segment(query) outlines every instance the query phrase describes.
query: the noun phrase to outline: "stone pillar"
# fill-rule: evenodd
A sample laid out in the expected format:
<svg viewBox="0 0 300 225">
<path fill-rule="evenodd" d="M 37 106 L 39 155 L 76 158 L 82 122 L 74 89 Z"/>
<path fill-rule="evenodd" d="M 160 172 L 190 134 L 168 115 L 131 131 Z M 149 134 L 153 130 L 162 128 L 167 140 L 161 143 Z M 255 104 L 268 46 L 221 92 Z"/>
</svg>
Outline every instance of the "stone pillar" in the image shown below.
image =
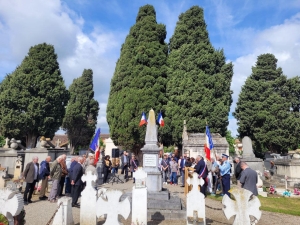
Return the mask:
<svg viewBox="0 0 300 225">
<path fill-rule="evenodd" d="M 133 187 L 132 190 L 132 223 L 136 224 L 134 225 L 140 224 L 147 225 L 147 188 L 139 188 Z"/>
<path fill-rule="evenodd" d="M 143 154 L 143 168 L 144 170 L 147 174 L 147 188 L 149 192 L 157 192 L 162 190 L 162 178 L 161 173 L 158 169 L 158 157 L 160 149 L 157 144 L 158 143 L 157 138 L 157 129 L 154 110 L 152 108 L 149 112 L 149 115 L 147 127 L 145 141 L 145 145 L 141 150 Z"/>
<path fill-rule="evenodd" d="M 74 225 L 74 222 L 72 212 L 72 208 L 71 204 L 72 198 L 68 197 L 63 197 L 59 199 L 57 204 L 61 206 L 60 207 L 55 216 L 53 221 L 52 225 Z M 62 205 L 59 204 L 63 203 L 62 204 Z"/>
</svg>

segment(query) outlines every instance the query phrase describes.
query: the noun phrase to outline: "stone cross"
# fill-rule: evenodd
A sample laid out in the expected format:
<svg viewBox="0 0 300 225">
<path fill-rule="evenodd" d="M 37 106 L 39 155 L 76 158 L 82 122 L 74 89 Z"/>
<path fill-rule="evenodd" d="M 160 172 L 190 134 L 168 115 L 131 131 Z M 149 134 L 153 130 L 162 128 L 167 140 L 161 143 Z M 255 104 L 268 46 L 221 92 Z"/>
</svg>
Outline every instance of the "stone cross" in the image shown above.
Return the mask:
<svg viewBox="0 0 300 225">
<path fill-rule="evenodd" d="M 193 186 L 192 190 L 188 193 L 187 194 L 187 201 L 186 205 L 187 215 L 187 225 L 191 225 L 206 224 L 205 207 L 205 197 L 198 189 L 198 185 L 203 186 L 204 182 L 202 178 L 198 179 L 198 174 L 194 172 L 193 174 L 193 178 L 188 177 L 187 180 L 187 184 Z"/>
<path fill-rule="evenodd" d="M 97 201 L 96 209 L 97 217 L 99 217 L 105 214 L 107 215 L 106 217 L 106 221 L 103 225 L 117 225 L 117 224 L 121 225 L 123 224 L 118 221 L 118 216 L 119 214 L 123 216 L 125 220 L 127 219 L 130 213 L 130 203 L 128 199 L 129 198 L 127 198 L 121 202 L 119 201 L 122 194 L 122 192 L 118 190 L 110 190 L 105 193 L 106 195 L 106 199 L 103 199 L 101 196 Z"/>
<path fill-rule="evenodd" d="M 80 218 L 80 224 L 83 225 L 96 225 L 97 223 L 96 208 L 97 192 L 94 187 L 96 186 L 94 184 L 97 179 L 97 176 L 90 171 L 88 171 L 81 178 L 83 182 L 86 182 L 86 186 L 84 190 L 81 193 L 81 197 Z M 93 209 L 95 210 L 90 210 Z"/>
<path fill-rule="evenodd" d="M 202 186 L 204 183 L 203 179 L 201 177 L 199 180 L 198 175 L 195 171 L 193 174 L 193 178 L 188 177 L 187 179 L 187 183 L 188 185 L 192 185 L 193 187 L 191 191 L 198 191 L 198 185 Z"/>
<path fill-rule="evenodd" d="M 235 215 L 235 219 L 233 225 L 238 225 L 242 224 L 245 225 L 249 225 L 253 223 L 253 221 L 250 221 L 250 215 L 254 217 L 255 217 L 256 221 L 260 220 L 261 214 L 261 210 L 260 212 L 259 208 L 261 204 L 258 198 L 252 194 L 252 192 L 242 188 L 234 188 L 229 192 L 235 197 L 235 201 L 231 199 L 226 195 L 223 196 L 222 203 L 225 207 L 224 206 L 223 211 L 225 215 L 228 220 L 233 216 Z"/>
<path fill-rule="evenodd" d="M 57 139 L 56 143 L 56 147 L 60 147 L 60 143 L 61 143 L 60 139 Z"/>
<path fill-rule="evenodd" d="M 0 189 L 0 214 L 3 214 L 7 219 L 9 223 L 9 225 L 14 225 L 14 218 L 12 217 L 19 215 L 21 212 L 24 206 L 24 203 L 22 195 L 19 193 L 11 190 L 7 188 L 3 188 L 5 189 Z"/>
</svg>

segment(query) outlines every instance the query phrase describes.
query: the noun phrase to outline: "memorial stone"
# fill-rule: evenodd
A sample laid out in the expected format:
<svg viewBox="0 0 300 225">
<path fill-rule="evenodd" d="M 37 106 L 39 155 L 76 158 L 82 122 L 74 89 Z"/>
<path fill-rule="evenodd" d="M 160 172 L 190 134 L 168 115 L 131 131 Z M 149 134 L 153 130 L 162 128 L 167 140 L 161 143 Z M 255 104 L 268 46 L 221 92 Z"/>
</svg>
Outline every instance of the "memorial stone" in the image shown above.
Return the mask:
<svg viewBox="0 0 300 225">
<path fill-rule="evenodd" d="M 260 219 L 261 215 L 261 210 L 260 212 L 259 208 L 261 205 L 259 199 L 255 196 L 249 191 L 245 189 L 241 188 L 234 188 L 230 191 L 233 196 L 234 196 L 235 200 L 232 200 L 228 195 L 224 195 L 222 200 L 222 204 L 224 205 L 223 211 L 225 215 L 228 220 L 233 216 L 235 216 L 234 222 L 233 225 L 248 225 L 252 224 Z M 251 215 L 252 216 L 256 219 L 253 221 L 249 220 Z"/>
<path fill-rule="evenodd" d="M 6 141 L 4 146 L 2 147 L 8 149 L 9 147 L 9 140 L 11 139 L 6 138 L 5 141 Z"/>
<path fill-rule="evenodd" d="M 18 180 L 20 178 L 22 171 L 22 157 L 18 156 L 18 157 L 15 162 L 14 176 L 13 178 L 14 180 Z"/>
<path fill-rule="evenodd" d="M 198 179 L 198 174 L 194 172 L 193 174 L 193 178 L 188 177 L 187 180 L 187 184 L 193 186 L 192 190 L 187 194 L 187 201 L 186 205 L 187 215 L 187 225 L 204 225 L 206 224 L 205 207 L 205 197 L 198 189 L 198 185 L 203 186 L 204 182 L 202 178 Z"/>
<path fill-rule="evenodd" d="M 59 198 L 57 204 L 60 205 L 60 206 L 53 220 L 53 221 L 52 225 L 74 225 L 74 221 L 73 219 L 71 201 L 72 203 L 72 198 L 64 196 L 65 197 Z"/>
<path fill-rule="evenodd" d="M 147 173 L 141 168 L 139 168 L 133 175 L 135 179 L 135 185 L 132 189 L 132 221 L 135 225 L 140 224 L 147 225 L 147 192 L 146 181 Z"/>
<path fill-rule="evenodd" d="M 130 203 L 128 199 L 129 198 L 127 198 L 121 202 L 120 201 L 120 197 L 122 196 L 122 192 L 118 190 L 110 190 L 105 193 L 106 197 L 104 200 L 101 196 L 97 201 L 96 207 L 96 211 L 97 217 L 99 217 L 106 214 L 106 222 L 102 225 L 121 225 L 123 224 L 118 221 L 118 215 L 122 215 L 126 221 L 130 213 Z"/>
<path fill-rule="evenodd" d="M 81 178 L 83 182 L 86 182 L 86 186 L 84 190 L 81 192 L 81 196 L 80 219 L 80 224 L 83 225 L 96 225 L 97 223 L 96 210 L 90 210 L 92 209 L 96 209 L 97 193 L 97 192 L 94 187 L 94 183 L 97 179 L 97 176 L 90 171 L 86 171 L 88 172 L 81 177 L 83 178 Z"/>
</svg>

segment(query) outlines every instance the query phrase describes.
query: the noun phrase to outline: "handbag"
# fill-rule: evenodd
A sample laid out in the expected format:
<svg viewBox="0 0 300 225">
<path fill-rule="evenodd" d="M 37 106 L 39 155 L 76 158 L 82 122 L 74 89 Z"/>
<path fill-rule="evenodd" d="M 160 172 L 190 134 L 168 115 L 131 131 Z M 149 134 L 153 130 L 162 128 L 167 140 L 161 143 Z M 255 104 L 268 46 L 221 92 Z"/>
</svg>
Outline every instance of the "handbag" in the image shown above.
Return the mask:
<svg viewBox="0 0 300 225">
<path fill-rule="evenodd" d="M 178 169 L 177 171 L 177 177 L 180 177 L 181 175 L 180 171 Z"/>
</svg>

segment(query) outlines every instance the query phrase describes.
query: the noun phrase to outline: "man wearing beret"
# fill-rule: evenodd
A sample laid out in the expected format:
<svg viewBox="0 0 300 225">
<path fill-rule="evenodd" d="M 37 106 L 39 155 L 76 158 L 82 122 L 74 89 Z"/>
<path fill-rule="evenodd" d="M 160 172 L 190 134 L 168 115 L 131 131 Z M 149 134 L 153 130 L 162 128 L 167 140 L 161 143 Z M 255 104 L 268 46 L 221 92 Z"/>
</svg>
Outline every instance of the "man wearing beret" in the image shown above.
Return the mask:
<svg viewBox="0 0 300 225">
<path fill-rule="evenodd" d="M 222 165 L 219 166 L 220 172 L 222 179 L 223 192 L 222 196 L 226 194 L 230 197 L 230 195 L 228 191 L 230 190 L 230 172 L 231 166 L 228 160 L 228 158 L 229 156 L 225 154 L 222 154 Z"/>
</svg>

